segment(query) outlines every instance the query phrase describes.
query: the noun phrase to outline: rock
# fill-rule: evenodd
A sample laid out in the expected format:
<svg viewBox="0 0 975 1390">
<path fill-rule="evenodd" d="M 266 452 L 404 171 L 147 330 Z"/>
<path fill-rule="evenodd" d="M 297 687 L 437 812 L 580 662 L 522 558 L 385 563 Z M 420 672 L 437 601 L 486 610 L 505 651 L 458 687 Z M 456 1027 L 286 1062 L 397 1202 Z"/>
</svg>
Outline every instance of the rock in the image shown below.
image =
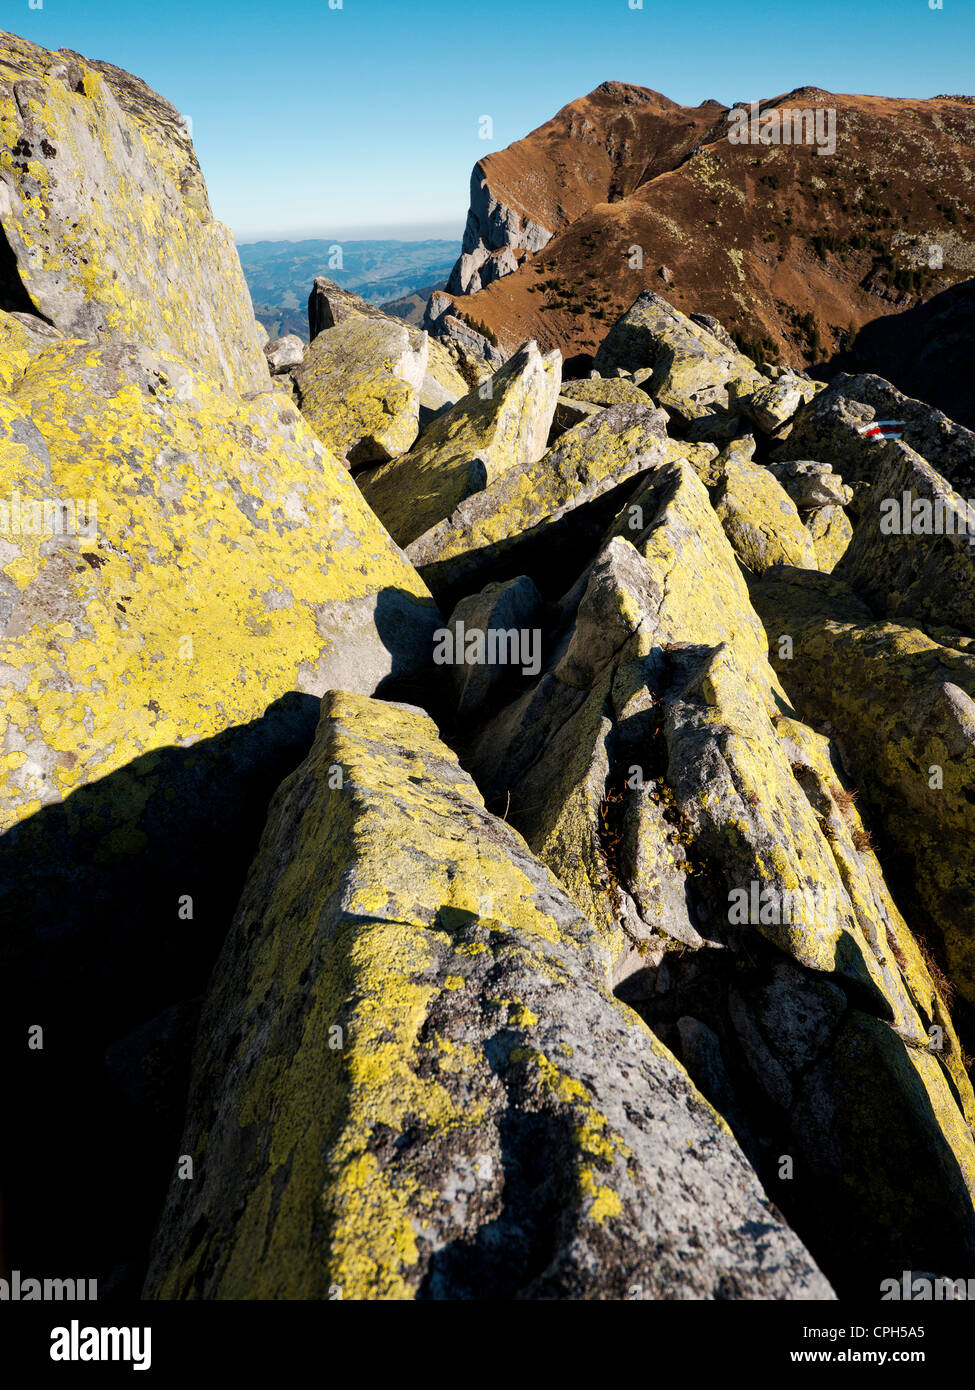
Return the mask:
<svg viewBox="0 0 975 1390">
<path fill-rule="evenodd" d="M 437 291 L 432 294 L 425 310 L 422 327 L 452 351 L 460 351 L 474 359 L 482 361 L 496 369 L 505 363 L 506 355 L 481 332 L 471 327 L 459 312 L 449 295 Z"/>
<path fill-rule="evenodd" d="M 951 977 L 962 994 L 975 1001 L 975 915 L 970 892 L 975 870 L 975 824 L 970 793 L 975 773 L 975 653 L 897 623 L 874 620 L 869 610 L 837 581 L 786 572 L 770 576 L 753 588 L 755 601 L 768 629 L 773 655 L 779 651 L 781 633 L 791 639 L 791 659 L 773 658 L 794 702 L 806 719 L 829 723 L 844 761 L 869 804 L 872 818 L 895 852 L 905 881 L 943 933 Z"/>
<path fill-rule="evenodd" d="M 778 458 L 795 458 L 801 455 L 838 466 L 846 482 L 873 481 L 893 444 L 867 437 L 863 432 L 878 420 L 900 421 L 905 425 L 901 439 L 952 484 L 964 497 L 975 497 L 975 433 L 953 422 L 939 411 L 906 396 L 878 376 L 838 374 L 815 398 L 797 413 L 787 444 L 779 445 Z"/>
<path fill-rule="evenodd" d="M 505 582 L 490 584 L 481 591 L 464 599 L 456 606 L 447 623 L 454 636 L 451 672 L 457 700 L 457 711 L 462 718 L 470 719 L 500 703 L 502 696 L 526 674 L 537 675 L 539 668 L 524 670 L 523 663 L 533 659 L 540 662 L 542 633 L 537 621 L 542 601 L 535 584 L 525 575 Z M 475 646 L 465 653 L 465 636 L 480 633 L 485 643 L 483 653 Z M 499 660 L 492 660 L 492 634 Z"/>
<path fill-rule="evenodd" d="M 761 573 L 772 566 L 783 564 L 815 569 L 818 563 L 815 545 L 792 499 L 770 472 L 751 460 L 755 439 L 746 437 L 728 445 L 710 467 L 709 479 L 712 504 L 737 555 L 752 572 Z"/>
<path fill-rule="evenodd" d="M 307 347 L 299 336 L 291 334 L 268 342 L 263 348 L 272 374 L 281 373 L 301 364 Z"/>
<path fill-rule="evenodd" d="M 584 400 L 580 400 L 563 394 L 558 397 L 549 436 L 550 446 L 570 429 L 597 414 L 606 407 Z"/>
<path fill-rule="evenodd" d="M 424 412 L 435 413 L 454 404 L 467 394 L 472 385 L 461 372 L 455 359 L 444 345 L 427 336 L 427 369 L 420 388 L 421 430 L 427 422 L 424 418 Z M 479 379 L 475 379 L 474 385 L 479 384 Z"/>
<path fill-rule="evenodd" d="M 568 381 L 562 383 L 562 395 L 579 402 L 591 403 L 603 407 L 624 403 L 632 403 L 646 405 L 648 401 L 647 393 L 634 384 L 632 380 L 626 377 L 618 376 L 610 378 L 597 377 L 590 380 Z"/>
<path fill-rule="evenodd" d="M 736 1124 L 758 1144 L 759 1170 L 810 1248 L 822 1248 L 845 1287 L 874 1287 L 880 1270 L 923 1248 L 929 1267 L 967 1267 L 975 1251 L 975 1149 L 970 1128 L 975 1108 L 958 1041 L 922 957 L 892 898 L 837 773 L 830 743 L 794 718 L 765 654 L 765 637 L 704 487 L 687 464 L 659 467 L 619 517 L 605 548 L 562 605 L 567 623 L 538 682 L 483 729 L 464 757 L 492 806 L 501 807 L 608 942 L 617 988 L 667 1041 L 682 1046 L 677 1022 L 690 1014 L 717 1036 L 738 1105 Z M 732 893 L 767 903 L 803 902 L 803 909 L 734 916 Z M 940 1056 L 929 1053 L 928 1023 L 949 1029 Z M 793 1154 L 802 1185 L 780 1180 L 781 1155 Z M 628 522 L 637 506 L 645 529 L 633 533 Z"/>
<path fill-rule="evenodd" d="M 688 316 L 691 321 L 708 332 L 724 346 L 734 352 L 739 352 L 737 345 L 718 319 L 707 314 L 693 313 Z"/>
<path fill-rule="evenodd" d="M 387 322 L 398 323 L 373 305 L 324 276 L 315 276 L 308 302 L 309 339 L 312 343 L 320 333 L 357 316 L 364 316 Z"/>
<path fill-rule="evenodd" d="M 556 597 L 576 575 L 579 557 L 592 551 L 639 473 L 665 461 L 673 447 L 666 437 L 664 415 L 646 402 L 609 407 L 564 433 L 540 460 L 525 462 L 502 473 L 494 482 L 460 503 L 447 518 L 406 546 L 406 553 L 445 607 L 489 581 L 528 573 L 546 596 Z"/>
<path fill-rule="evenodd" d="M 665 283 L 670 284 L 673 280 L 673 273 L 667 266 L 661 266 L 658 271 L 659 276 Z"/>
<path fill-rule="evenodd" d="M 63 336 L 57 329 L 36 316 L 25 313 L 9 313 L 0 311 L 0 391 L 8 392 L 23 375 L 31 360 Z"/>
<path fill-rule="evenodd" d="M 406 456 L 361 474 L 357 480 L 367 500 L 399 545 L 407 545 L 450 514 L 470 494 L 482 490 L 512 467 L 537 461 L 544 452 L 559 392 L 561 361 L 558 351 L 542 356 L 533 340 L 525 344 L 492 378 L 431 423 L 415 447 Z"/>
<path fill-rule="evenodd" d="M 65 335 L 86 338 L 106 333 L 176 355 L 241 392 L 260 389 L 268 378 L 251 302 L 231 233 L 212 217 L 204 182 L 182 116 L 144 83 L 107 63 L 93 63 L 66 51 L 54 53 L 6 33 L 0 42 L 0 219 L 21 309 L 33 308 Z"/>
<path fill-rule="evenodd" d="M 355 487 L 285 399 L 269 392 L 248 403 L 172 356 L 121 343 L 97 345 L 68 341 L 52 345 L 29 365 L 8 403 L 10 425 L 2 446 L 3 496 L 69 495 L 72 531 L 51 537 L 38 532 L 4 540 L 5 636 L 1 666 L 7 721 L 2 819 L 7 826 L 155 748 L 213 736 L 231 724 L 258 718 L 271 702 L 293 690 L 319 695 L 330 686 L 372 691 L 393 672 L 416 672 L 428 663 L 435 610 L 424 586 L 375 521 Z"/>
<path fill-rule="evenodd" d="M 882 449 L 874 487 L 864 502 L 849 545 L 836 572 L 868 600 L 877 615 L 926 626 L 943 624 L 975 635 L 975 490 L 970 503 L 908 445 L 896 440 Z"/>
<path fill-rule="evenodd" d="M 317 334 L 294 373 L 302 413 L 323 443 L 351 466 L 391 460 L 409 450 L 419 431 L 420 392 L 427 369 L 427 342 L 424 334 L 416 348 L 405 325 L 381 316 L 372 317 L 350 312 L 336 325 Z"/>
<path fill-rule="evenodd" d="M 832 1292 L 797 1240 L 772 1211 L 736 1145 L 671 1056 L 605 988 L 605 961 L 591 928 L 513 830 L 486 812 L 476 789 L 420 711 L 333 693 L 326 699 L 314 750 L 278 793 L 203 1013 L 183 1149 L 195 1155 L 198 1177 L 171 1186 L 144 1293 L 152 1298 L 623 1298 L 638 1284 L 648 1297 L 828 1298 Z"/>
<path fill-rule="evenodd" d="M 768 464 L 768 469 L 786 490 L 802 514 L 824 507 L 843 507 L 853 500 L 853 489 L 845 485 L 841 477 L 833 473 L 832 464 L 801 460 L 791 460 Z"/>
<path fill-rule="evenodd" d="M 682 421 L 694 420 L 714 406 L 728 407 L 730 401 L 729 386 L 738 397 L 760 388 L 765 383 L 752 362 L 738 351 L 725 348 L 710 332 L 696 324 L 651 291 L 644 291 L 612 328 L 597 351 L 596 366 L 604 376 L 619 365 L 635 372 L 640 368 L 654 367 L 648 391 L 657 403 L 675 412 Z"/>
<path fill-rule="evenodd" d="M 739 398 L 736 403 L 737 409 L 766 433 L 774 433 L 793 417 L 802 404 L 813 398 L 821 384 L 789 374 L 781 376 L 775 381 Z"/>
<path fill-rule="evenodd" d="M 540 223 L 524 216 L 496 197 L 489 186 L 485 168 L 479 160 L 471 174 L 469 207 L 460 256 L 449 277 L 447 287 L 449 294 L 474 294 L 485 284 L 517 269 L 518 262 L 513 253 L 514 249 L 536 252 L 546 245 L 553 233 Z"/>
<path fill-rule="evenodd" d="M 846 551 L 853 534 L 853 527 L 843 508 L 837 504 L 816 508 L 805 517 L 805 524 L 813 539 L 817 560 L 816 568 L 826 573 L 832 572 Z"/>
</svg>

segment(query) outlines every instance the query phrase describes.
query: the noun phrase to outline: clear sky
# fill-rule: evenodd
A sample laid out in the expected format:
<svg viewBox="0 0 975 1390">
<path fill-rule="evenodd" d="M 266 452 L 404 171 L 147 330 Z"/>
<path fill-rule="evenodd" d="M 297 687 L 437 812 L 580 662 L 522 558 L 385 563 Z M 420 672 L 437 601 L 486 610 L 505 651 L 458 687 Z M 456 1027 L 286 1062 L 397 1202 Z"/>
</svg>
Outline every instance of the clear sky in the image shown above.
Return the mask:
<svg viewBox="0 0 975 1390">
<path fill-rule="evenodd" d="M 946 0 L 935 10 L 924 0 L 641 0 L 556 0 L 341 0 L 342 8 L 330 9 L 328 0 L 43 0 L 43 9 L 30 9 L 27 0 L 6 0 L 2 25 L 49 48 L 68 47 L 139 74 L 189 117 L 214 209 L 242 241 L 327 236 L 460 236 L 466 211 L 470 170 L 477 158 L 528 133 L 568 102 L 610 78 L 649 86 L 682 103 L 749 101 L 809 84 L 835 91 L 921 97 L 944 93 L 975 93 L 975 0 Z M 493 119 L 493 139 L 479 139 L 479 117 Z"/>
</svg>

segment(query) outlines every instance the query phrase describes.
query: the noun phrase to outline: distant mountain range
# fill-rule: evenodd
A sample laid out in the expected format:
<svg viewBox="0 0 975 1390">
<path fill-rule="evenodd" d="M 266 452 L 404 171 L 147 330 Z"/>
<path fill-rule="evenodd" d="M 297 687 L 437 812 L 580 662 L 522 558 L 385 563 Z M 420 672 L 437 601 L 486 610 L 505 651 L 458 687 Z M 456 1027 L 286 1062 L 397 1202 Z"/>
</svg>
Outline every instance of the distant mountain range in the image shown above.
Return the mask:
<svg viewBox="0 0 975 1390">
<path fill-rule="evenodd" d="M 307 340 L 306 302 L 315 275 L 324 275 L 371 303 L 380 304 L 405 301 L 400 312 L 393 308 L 388 311 L 404 317 L 417 315 L 417 299 L 445 281 L 460 252 L 460 242 L 434 239 L 421 241 L 317 239 L 300 241 L 264 241 L 240 245 L 238 250 L 257 317 L 273 336 L 293 332 Z"/>
</svg>

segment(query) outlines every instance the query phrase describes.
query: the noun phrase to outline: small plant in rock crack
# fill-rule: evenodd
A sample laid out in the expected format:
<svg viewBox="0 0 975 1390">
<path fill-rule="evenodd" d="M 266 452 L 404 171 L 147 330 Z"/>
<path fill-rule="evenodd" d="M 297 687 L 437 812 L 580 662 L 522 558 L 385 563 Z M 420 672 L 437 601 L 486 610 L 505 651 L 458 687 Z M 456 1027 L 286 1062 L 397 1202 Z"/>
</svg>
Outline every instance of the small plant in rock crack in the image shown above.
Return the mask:
<svg viewBox="0 0 975 1390">
<path fill-rule="evenodd" d="M 905 955 L 889 925 L 886 925 L 886 936 L 889 947 L 899 968 L 903 971 L 907 969 L 907 959 Z"/>
<path fill-rule="evenodd" d="M 620 906 L 619 855 L 622 842 L 622 811 L 624 800 L 623 789 L 617 786 L 608 786 L 598 808 L 597 835 L 608 886 L 618 907 Z"/>
<path fill-rule="evenodd" d="M 861 852 L 874 851 L 874 845 L 869 831 L 861 826 L 853 828 L 851 837 L 855 848 Z"/>
<path fill-rule="evenodd" d="M 950 1009 L 955 996 L 955 987 L 953 981 L 945 974 L 931 948 L 920 933 L 915 930 L 914 937 L 935 988 L 946 1008 Z"/>
</svg>

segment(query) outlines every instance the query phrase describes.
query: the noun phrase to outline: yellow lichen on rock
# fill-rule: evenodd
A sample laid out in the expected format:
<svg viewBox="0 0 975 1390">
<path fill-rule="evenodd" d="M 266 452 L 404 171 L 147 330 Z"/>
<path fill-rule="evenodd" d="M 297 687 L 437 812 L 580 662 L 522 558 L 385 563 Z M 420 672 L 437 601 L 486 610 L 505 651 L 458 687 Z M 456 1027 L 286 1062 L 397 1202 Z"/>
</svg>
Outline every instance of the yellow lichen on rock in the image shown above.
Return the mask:
<svg viewBox="0 0 975 1390">
<path fill-rule="evenodd" d="M 86 337 L 102 331 L 176 353 L 243 392 L 267 384 L 268 374 L 247 288 L 230 231 L 212 218 L 203 181 L 183 117 L 139 80 L 109 64 L 89 63 L 70 51 L 51 52 L 8 33 L 0 36 L 0 172 L 4 181 L 0 217 L 26 295 L 40 313 L 67 334 Z"/>
<path fill-rule="evenodd" d="M 0 541 L 0 576 L 7 586 L 8 615 L 0 665 L 6 728 L 0 748 L 27 756 L 3 782 L 4 824 L 153 748 L 196 741 L 255 717 L 286 691 L 320 693 L 331 685 L 371 690 L 390 673 L 427 661 L 436 614 L 425 587 L 379 526 L 346 474 L 311 434 L 287 397 L 267 392 L 250 403 L 169 355 L 130 345 L 65 342 L 36 357 L 16 386 L 0 447 L 0 498 L 67 499 L 77 526 L 66 533 L 24 527 Z"/>
<path fill-rule="evenodd" d="M 771 1213 L 730 1136 L 667 1051 L 604 986 L 607 958 L 596 934 L 515 832 L 487 812 L 474 785 L 421 710 L 330 693 L 312 752 L 277 793 L 201 1022 L 183 1151 L 196 1155 L 197 1182 L 173 1184 L 156 1243 L 145 1296 L 384 1299 L 463 1297 L 616 1297 L 638 1276 L 660 1297 L 676 1286 L 712 1298 L 730 1263 L 748 1296 L 829 1297 L 828 1287 Z M 748 1255 L 756 1219 L 765 1231 L 762 1259 Z M 223 1084 L 215 1087 L 211 1068 L 220 1056 Z"/>
</svg>

